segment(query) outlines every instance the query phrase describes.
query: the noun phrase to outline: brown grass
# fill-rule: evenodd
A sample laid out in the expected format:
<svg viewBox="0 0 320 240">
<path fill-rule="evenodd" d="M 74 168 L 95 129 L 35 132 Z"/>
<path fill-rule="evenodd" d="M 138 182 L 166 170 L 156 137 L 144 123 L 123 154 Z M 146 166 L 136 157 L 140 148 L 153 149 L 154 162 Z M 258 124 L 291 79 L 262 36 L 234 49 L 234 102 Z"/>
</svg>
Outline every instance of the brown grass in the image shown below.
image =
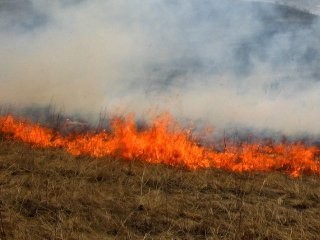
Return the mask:
<svg viewBox="0 0 320 240">
<path fill-rule="evenodd" d="M 320 239 L 320 178 L 314 176 L 294 178 L 279 173 L 261 174 L 235 174 L 217 170 L 209 170 L 191 171 L 159 165 L 152 165 L 138 161 L 129 163 L 123 160 L 110 158 L 94 159 L 86 157 L 73 157 L 60 150 L 46 149 L 35 149 L 25 145 L 0 139 L 0 239 L 170 239 Z"/>
</svg>

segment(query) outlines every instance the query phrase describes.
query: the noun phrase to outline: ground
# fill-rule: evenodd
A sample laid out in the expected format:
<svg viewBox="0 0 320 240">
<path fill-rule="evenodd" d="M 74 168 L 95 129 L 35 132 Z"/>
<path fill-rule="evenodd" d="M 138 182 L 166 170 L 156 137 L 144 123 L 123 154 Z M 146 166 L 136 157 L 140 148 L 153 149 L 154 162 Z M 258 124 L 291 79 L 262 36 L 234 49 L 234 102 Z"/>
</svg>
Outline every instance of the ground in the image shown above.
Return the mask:
<svg viewBox="0 0 320 240">
<path fill-rule="evenodd" d="M 122 159 L 110 158 L 95 159 L 87 157 L 74 157 L 58 149 L 38 149 L 16 142 L 0 139 L 0 239 L 171 239 L 320 239 L 320 176 L 303 176 L 294 178 L 282 173 L 254 173 L 238 174 L 212 169 L 193 171 L 160 165 L 152 165 L 136 160 L 130 162 Z"/>
</svg>

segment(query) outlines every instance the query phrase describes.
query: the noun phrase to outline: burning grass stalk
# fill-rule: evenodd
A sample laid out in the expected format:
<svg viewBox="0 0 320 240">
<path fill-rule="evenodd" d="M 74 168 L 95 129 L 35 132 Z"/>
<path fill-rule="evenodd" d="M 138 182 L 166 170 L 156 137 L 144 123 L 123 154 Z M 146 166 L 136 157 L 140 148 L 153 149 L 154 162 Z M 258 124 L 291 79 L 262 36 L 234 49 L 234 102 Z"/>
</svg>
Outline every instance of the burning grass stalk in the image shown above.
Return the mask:
<svg viewBox="0 0 320 240">
<path fill-rule="evenodd" d="M 62 148 L 74 155 L 78 156 L 85 155 L 95 157 L 103 157 L 107 156 L 123 158 L 132 161 L 139 159 L 152 163 L 159 163 L 191 169 L 212 168 L 218 168 L 238 172 L 259 172 L 282 171 L 294 176 L 298 176 L 302 174 L 320 174 L 320 164 L 317 160 L 320 151 L 319 147 L 300 143 L 276 143 L 268 141 L 264 143 L 259 141 L 246 143 L 237 141 L 229 144 L 224 143 L 225 149 L 222 153 L 209 147 L 199 145 L 195 139 L 167 114 L 155 119 L 146 129 L 139 130 L 132 116 L 112 120 L 110 124 L 110 131 L 83 131 L 82 125 L 74 124 L 81 129 L 73 129 L 67 134 L 24 120 L 20 120 L 9 115 L 0 117 L 0 132 L 4 137 L 21 141 L 40 148 Z"/>
</svg>

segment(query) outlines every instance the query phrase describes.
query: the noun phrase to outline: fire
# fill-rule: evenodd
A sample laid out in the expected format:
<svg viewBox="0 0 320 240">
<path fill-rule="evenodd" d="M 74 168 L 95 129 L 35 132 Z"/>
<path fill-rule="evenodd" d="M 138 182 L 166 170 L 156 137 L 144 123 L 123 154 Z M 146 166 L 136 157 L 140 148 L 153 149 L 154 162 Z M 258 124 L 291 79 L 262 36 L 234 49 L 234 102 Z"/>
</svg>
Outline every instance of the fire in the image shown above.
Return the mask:
<svg viewBox="0 0 320 240">
<path fill-rule="evenodd" d="M 152 124 L 145 130 L 138 130 L 132 115 L 122 119 L 119 118 L 112 121 L 110 133 L 105 131 L 80 133 L 72 134 L 65 136 L 54 130 L 29 121 L 19 120 L 9 115 L 0 117 L 0 132 L 7 138 L 21 141 L 36 147 L 45 148 L 61 148 L 74 155 L 86 155 L 94 157 L 115 156 L 130 160 L 140 159 L 150 163 L 160 163 L 175 166 L 183 166 L 190 169 L 209 168 L 218 168 L 238 172 L 258 171 L 259 172 L 282 171 L 288 173 L 293 176 L 298 176 L 302 174 L 320 174 L 320 163 L 318 158 L 320 151 L 319 147 L 313 146 L 308 146 L 302 143 L 276 143 L 272 144 L 250 143 L 243 143 L 239 146 L 231 145 L 227 147 L 224 151 L 218 151 L 211 147 L 200 146 L 192 136 L 191 131 L 188 131 L 179 126 L 169 115 L 164 115 L 154 120 Z"/>
</svg>

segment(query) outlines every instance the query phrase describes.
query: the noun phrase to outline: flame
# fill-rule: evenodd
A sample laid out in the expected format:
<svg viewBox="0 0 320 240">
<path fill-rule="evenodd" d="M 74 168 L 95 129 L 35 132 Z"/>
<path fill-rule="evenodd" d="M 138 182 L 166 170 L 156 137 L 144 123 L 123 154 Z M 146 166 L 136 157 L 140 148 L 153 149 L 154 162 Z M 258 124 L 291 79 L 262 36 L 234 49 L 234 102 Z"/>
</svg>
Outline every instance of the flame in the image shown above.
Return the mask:
<svg viewBox="0 0 320 240">
<path fill-rule="evenodd" d="M 302 143 L 276 143 L 272 144 L 250 143 L 243 143 L 239 146 L 231 145 L 222 152 L 216 150 L 212 147 L 200 146 L 192 136 L 191 131 L 182 128 L 167 114 L 160 117 L 154 120 L 150 127 L 144 130 L 138 130 L 133 116 L 128 116 L 124 118 L 119 118 L 112 121 L 110 133 L 105 131 L 81 133 L 65 136 L 54 130 L 29 121 L 17 119 L 10 115 L 0 117 L 0 132 L 8 138 L 24 142 L 36 147 L 47 148 L 62 148 L 73 155 L 86 155 L 94 157 L 115 156 L 131 160 L 140 159 L 150 163 L 160 163 L 175 166 L 183 166 L 190 169 L 209 168 L 218 168 L 238 172 L 247 172 L 251 171 L 258 172 L 280 171 L 285 172 L 293 176 L 298 176 L 302 174 L 313 174 L 320 175 L 320 163 L 318 158 L 320 151 L 319 147 L 313 146 L 308 146 Z"/>
</svg>

